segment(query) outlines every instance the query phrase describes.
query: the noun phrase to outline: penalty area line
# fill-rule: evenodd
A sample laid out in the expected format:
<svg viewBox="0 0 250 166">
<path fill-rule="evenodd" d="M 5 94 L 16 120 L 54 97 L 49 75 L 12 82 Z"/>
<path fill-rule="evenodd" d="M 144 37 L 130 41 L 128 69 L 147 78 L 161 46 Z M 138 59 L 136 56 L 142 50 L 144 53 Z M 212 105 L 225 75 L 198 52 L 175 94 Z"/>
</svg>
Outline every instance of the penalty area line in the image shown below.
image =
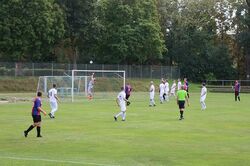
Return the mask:
<svg viewBox="0 0 250 166">
<path fill-rule="evenodd" d="M 76 164 L 83 165 L 89 165 L 104 166 L 120 166 L 118 165 L 102 164 L 97 163 L 85 162 L 70 161 L 68 160 L 56 160 L 50 159 L 34 158 L 18 157 L 14 157 L 0 156 L 0 158 L 7 159 L 17 160 L 30 161 L 42 161 L 47 162 L 62 163 Z"/>
</svg>

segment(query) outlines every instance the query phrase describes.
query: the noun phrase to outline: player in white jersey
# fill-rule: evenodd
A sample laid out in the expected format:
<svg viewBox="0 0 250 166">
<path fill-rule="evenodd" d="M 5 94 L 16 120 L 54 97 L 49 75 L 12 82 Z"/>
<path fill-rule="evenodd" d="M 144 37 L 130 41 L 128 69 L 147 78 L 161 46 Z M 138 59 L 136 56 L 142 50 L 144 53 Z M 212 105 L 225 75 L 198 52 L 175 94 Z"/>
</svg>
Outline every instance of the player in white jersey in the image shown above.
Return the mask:
<svg viewBox="0 0 250 166">
<path fill-rule="evenodd" d="M 172 84 L 170 92 L 170 96 L 175 96 L 176 88 L 176 82 L 177 81 L 173 80 L 173 84 Z"/>
<path fill-rule="evenodd" d="M 180 90 L 181 90 L 181 88 L 182 84 L 180 79 L 179 77 L 177 84 L 177 91 Z"/>
<path fill-rule="evenodd" d="M 164 100 L 164 98 L 163 97 L 165 88 L 164 81 L 163 79 L 161 83 L 159 86 L 160 100 L 161 105 L 162 104 Z"/>
<path fill-rule="evenodd" d="M 202 83 L 201 96 L 200 96 L 201 110 L 205 110 L 206 109 L 205 98 L 206 100 L 207 90 L 205 83 Z"/>
<path fill-rule="evenodd" d="M 128 101 L 126 98 L 126 94 L 124 88 L 125 87 L 121 87 L 121 91 L 118 95 L 116 99 L 116 104 L 117 102 L 118 107 L 120 107 L 120 113 L 118 113 L 118 114 L 114 116 L 115 121 L 117 121 L 117 118 L 120 116 L 122 116 L 122 121 L 125 121 L 126 117 L 126 104 Z"/>
<path fill-rule="evenodd" d="M 165 85 L 164 92 L 164 96 L 163 97 L 165 101 L 169 101 L 169 84 L 167 79 L 166 78 L 164 85 Z"/>
<path fill-rule="evenodd" d="M 57 103 L 59 100 L 58 96 L 57 98 L 57 93 L 56 84 L 53 84 L 53 88 L 49 90 L 48 95 L 50 103 L 51 108 L 51 112 L 49 114 L 50 118 L 55 118 L 55 113 L 58 109 L 58 103 Z"/>
<path fill-rule="evenodd" d="M 88 89 L 88 96 L 87 96 L 90 101 L 93 97 L 93 89 L 95 81 L 94 74 L 95 73 L 92 73 L 91 78 L 90 82 L 89 80 Z"/>
<path fill-rule="evenodd" d="M 150 84 L 149 92 L 150 94 L 150 102 L 149 106 L 156 106 L 155 103 L 154 99 L 155 91 L 155 87 L 153 83 L 153 81 L 151 81 Z"/>
</svg>

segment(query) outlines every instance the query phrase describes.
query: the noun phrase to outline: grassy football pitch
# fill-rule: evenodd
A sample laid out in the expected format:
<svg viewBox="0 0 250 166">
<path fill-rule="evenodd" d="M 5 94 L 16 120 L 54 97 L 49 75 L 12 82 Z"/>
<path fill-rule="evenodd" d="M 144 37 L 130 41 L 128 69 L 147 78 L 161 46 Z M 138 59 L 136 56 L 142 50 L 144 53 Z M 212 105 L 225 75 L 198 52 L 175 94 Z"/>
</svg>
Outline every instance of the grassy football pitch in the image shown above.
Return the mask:
<svg viewBox="0 0 250 166">
<path fill-rule="evenodd" d="M 249 94 L 241 94 L 241 102 L 235 102 L 233 94 L 209 93 L 206 100 L 207 111 L 200 111 L 199 93 L 191 93 L 190 102 L 190 106 L 186 108 L 185 119 L 181 121 L 178 120 L 179 114 L 176 102 L 173 98 L 167 103 L 159 104 L 157 93 L 156 98 L 157 107 L 148 107 L 148 93 L 133 92 L 130 99 L 131 104 L 128 108 L 127 113 L 127 118 L 125 122 L 121 121 L 120 116 L 117 122 L 114 121 L 113 116 L 120 111 L 114 100 L 95 100 L 91 101 L 83 100 L 75 103 L 67 102 L 63 102 L 59 103 L 59 110 L 56 114 L 56 119 L 49 119 L 49 117 L 42 117 L 42 132 L 43 138 L 36 138 L 36 129 L 33 129 L 26 139 L 23 135 L 23 131 L 32 123 L 32 119 L 30 115 L 32 102 L 14 103 L 0 104 L 0 125 L 1 129 L 0 136 L 0 165 L 7 166 L 11 165 L 16 166 L 20 165 L 31 166 L 49 165 L 53 166 L 57 165 L 64 166 L 72 165 L 101 166 L 159 166 L 171 165 L 204 166 L 213 165 L 224 166 L 237 165 L 241 166 L 250 164 L 250 109 Z M 49 113 L 49 106 L 48 102 L 43 100 L 43 108 Z"/>
</svg>

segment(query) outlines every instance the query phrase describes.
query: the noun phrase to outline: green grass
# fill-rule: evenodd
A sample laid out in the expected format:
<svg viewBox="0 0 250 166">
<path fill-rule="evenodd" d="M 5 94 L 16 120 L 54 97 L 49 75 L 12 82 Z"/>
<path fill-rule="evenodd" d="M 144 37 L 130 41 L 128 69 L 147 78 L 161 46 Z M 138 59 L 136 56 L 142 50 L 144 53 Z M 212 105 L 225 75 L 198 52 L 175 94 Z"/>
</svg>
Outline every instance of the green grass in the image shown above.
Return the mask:
<svg viewBox="0 0 250 166">
<path fill-rule="evenodd" d="M 199 98 L 199 93 L 191 93 L 190 104 L 184 115 L 186 120 L 178 121 L 179 112 L 174 98 L 168 103 L 160 105 L 158 101 L 158 93 L 156 96 L 157 106 L 153 108 L 148 107 L 148 93 L 137 93 L 133 93 L 130 100 L 131 104 L 128 108 L 126 121 L 122 122 L 120 118 L 117 122 L 114 122 L 113 117 L 119 110 L 114 100 L 98 100 L 88 101 L 84 100 L 76 103 L 60 103 L 59 110 L 56 114 L 56 119 L 51 120 L 47 117 L 43 117 L 42 132 L 43 138 L 36 138 L 36 130 L 31 131 L 26 139 L 22 134 L 24 130 L 31 124 L 32 120 L 30 114 L 32 102 L 0 104 L 0 124 L 1 128 L 0 137 L 0 165 L 8 166 L 17 165 L 33 166 L 36 165 L 66 166 L 71 165 L 110 165 L 133 166 L 157 166 L 174 165 L 178 166 L 182 165 L 191 166 L 222 166 L 249 165 L 250 161 L 250 123 L 249 94 L 241 94 L 242 102 L 234 102 L 233 94 L 208 93 L 206 102 L 208 107 L 206 111 L 200 111 Z M 48 102 L 44 101 L 43 106 L 44 110 L 49 110 Z"/>
<path fill-rule="evenodd" d="M 38 79 L 38 77 L 10 77 L 2 76 L 0 79 L 0 92 L 32 92 L 37 89 Z"/>
</svg>

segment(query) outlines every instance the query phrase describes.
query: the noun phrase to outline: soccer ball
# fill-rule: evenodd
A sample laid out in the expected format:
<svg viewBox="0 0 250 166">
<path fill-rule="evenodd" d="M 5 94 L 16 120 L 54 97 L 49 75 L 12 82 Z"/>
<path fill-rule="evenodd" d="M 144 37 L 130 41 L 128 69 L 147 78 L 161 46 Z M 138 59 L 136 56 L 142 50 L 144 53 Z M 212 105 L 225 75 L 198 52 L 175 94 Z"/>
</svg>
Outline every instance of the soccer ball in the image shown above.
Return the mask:
<svg viewBox="0 0 250 166">
<path fill-rule="evenodd" d="M 91 59 L 89 63 L 92 64 L 93 62 Z"/>
</svg>

